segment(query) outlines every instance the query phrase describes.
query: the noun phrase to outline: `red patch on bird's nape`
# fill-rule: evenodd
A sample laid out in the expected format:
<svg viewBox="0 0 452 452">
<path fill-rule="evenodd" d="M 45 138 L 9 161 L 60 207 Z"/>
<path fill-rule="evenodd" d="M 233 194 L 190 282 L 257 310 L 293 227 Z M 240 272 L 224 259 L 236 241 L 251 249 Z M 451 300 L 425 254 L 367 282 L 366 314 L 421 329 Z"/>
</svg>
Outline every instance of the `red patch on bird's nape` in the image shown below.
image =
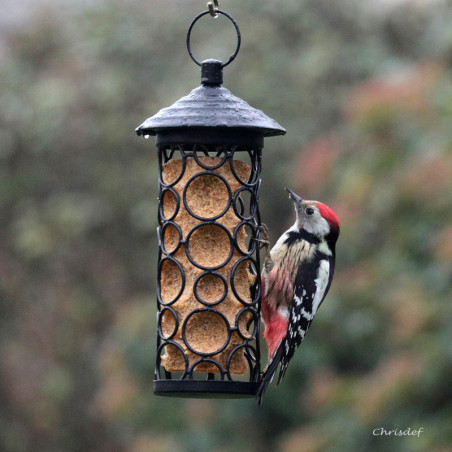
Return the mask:
<svg viewBox="0 0 452 452">
<path fill-rule="evenodd" d="M 331 228 L 331 229 L 338 230 L 340 229 L 340 223 L 338 218 L 335 212 L 330 208 L 324 204 L 320 202 L 317 202 L 317 206 L 323 218 L 325 218 L 328 222 Z"/>
</svg>

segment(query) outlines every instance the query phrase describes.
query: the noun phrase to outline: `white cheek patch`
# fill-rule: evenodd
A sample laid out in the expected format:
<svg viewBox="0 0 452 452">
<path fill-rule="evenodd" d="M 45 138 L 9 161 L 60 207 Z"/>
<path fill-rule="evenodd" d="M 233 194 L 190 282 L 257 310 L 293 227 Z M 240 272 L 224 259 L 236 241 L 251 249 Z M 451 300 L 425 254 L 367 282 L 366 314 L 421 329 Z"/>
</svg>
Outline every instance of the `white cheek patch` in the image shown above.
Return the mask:
<svg viewBox="0 0 452 452">
<path fill-rule="evenodd" d="M 330 227 L 327 221 L 317 213 L 306 220 L 303 225 L 304 229 L 308 232 L 315 235 L 325 237 L 330 231 Z"/>
</svg>

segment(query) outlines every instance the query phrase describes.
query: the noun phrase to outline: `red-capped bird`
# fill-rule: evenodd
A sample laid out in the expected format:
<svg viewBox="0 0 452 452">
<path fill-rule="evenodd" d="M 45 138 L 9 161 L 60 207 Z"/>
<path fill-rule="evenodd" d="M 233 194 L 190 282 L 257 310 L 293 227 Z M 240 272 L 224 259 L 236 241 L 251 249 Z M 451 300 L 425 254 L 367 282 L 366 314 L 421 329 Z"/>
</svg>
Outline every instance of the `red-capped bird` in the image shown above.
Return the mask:
<svg viewBox="0 0 452 452">
<path fill-rule="evenodd" d="M 304 338 L 319 307 L 323 301 L 331 285 L 335 266 L 335 247 L 340 231 L 340 223 L 334 211 L 321 202 L 304 200 L 290 189 L 286 188 L 295 206 L 296 218 L 295 224 L 282 235 L 266 257 L 262 274 L 262 318 L 265 325 L 264 335 L 268 348 L 268 364 L 263 373 L 258 393 L 259 405 L 262 401 L 262 396 L 275 375 L 279 364 L 281 364 L 278 380 L 278 385 L 284 376 L 289 362 L 297 348 Z M 264 238 L 263 243 L 268 245 Z"/>
</svg>

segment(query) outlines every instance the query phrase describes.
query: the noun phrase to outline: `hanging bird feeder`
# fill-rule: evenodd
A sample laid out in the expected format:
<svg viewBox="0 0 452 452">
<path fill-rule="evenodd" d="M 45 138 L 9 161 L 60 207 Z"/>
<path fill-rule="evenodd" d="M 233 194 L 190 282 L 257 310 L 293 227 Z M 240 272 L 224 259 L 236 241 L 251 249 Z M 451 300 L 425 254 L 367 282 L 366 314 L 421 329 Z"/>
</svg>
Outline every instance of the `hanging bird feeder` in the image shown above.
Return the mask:
<svg viewBox="0 0 452 452">
<path fill-rule="evenodd" d="M 243 397 L 256 395 L 260 370 L 259 335 L 261 286 L 259 246 L 260 229 L 259 197 L 261 158 L 264 138 L 284 134 L 286 130 L 262 112 L 255 109 L 223 87 L 223 68 L 234 60 L 240 48 L 241 38 L 239 27 L 233 17 L 216 8 L 213 15 L 223 15 L 231 21 L 237 31 L 237 49 L 225 63 L 211 59 L 199 63 L 191 51 L 191 31 L 198 20 L 213 11 L 202 12 L 192 21 L 187 34 L 187 49 L 194 62 L 201 67 L 201 86 L 148 119 L 136 129 L 137 135 L 156 136 L 159 161 L 159 199 L 158 218 L 159 260 L 157 280 L 157 357 L 154 390 L 157 395 L 191 397 Z"/>
</svg>

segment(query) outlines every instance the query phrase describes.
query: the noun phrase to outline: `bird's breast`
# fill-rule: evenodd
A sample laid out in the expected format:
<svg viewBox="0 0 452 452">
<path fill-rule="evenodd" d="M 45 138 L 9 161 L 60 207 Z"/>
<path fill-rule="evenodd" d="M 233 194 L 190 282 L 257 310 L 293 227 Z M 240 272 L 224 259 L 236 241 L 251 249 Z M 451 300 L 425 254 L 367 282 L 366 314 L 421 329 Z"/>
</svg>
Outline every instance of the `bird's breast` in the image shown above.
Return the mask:
<svg viewBox="0 0 452 452">
<path fill-rule="evenodd" d="M 280 244 L 277 243 L 270 253 L 272 260 L 276 263 L 281 262 L 282 265 L 290 267 L 293 266 L 298 266 L 300 262 L 311 261 L 315 255 L 317 249 L 317 245 L 312 244 L 304 240 L 299 240 L 288 244 L 284 243 Z"/>
</svg>

